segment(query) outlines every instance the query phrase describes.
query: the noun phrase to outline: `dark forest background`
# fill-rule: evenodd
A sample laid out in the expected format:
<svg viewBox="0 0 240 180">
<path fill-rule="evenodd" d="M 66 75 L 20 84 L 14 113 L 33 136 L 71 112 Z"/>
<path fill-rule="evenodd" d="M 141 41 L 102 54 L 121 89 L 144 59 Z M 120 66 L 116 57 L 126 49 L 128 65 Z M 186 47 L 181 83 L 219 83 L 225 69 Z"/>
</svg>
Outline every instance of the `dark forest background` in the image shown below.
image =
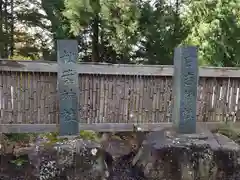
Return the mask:
<svg viewBox="0 0 240 180">
<path fill-rule="evenodd" d="M 175 1 L 163 0 L 80 0 L 0 0 L 0 57 L 9 59 L 56 60 L 56 55 L 55 48 L 57 39 L 77 39 L 79 44 L 79 61 L 92 62 L 125 63 L 148 64 L 172 64 L 174 47 L 185 44 L 198 46 L 199 50 L 199 60 L 200 65 L 222 66 L 234 66 L 238 67 L 240 63 L 240 2 L 232 0 L 175 0 Z"/>
</svg>

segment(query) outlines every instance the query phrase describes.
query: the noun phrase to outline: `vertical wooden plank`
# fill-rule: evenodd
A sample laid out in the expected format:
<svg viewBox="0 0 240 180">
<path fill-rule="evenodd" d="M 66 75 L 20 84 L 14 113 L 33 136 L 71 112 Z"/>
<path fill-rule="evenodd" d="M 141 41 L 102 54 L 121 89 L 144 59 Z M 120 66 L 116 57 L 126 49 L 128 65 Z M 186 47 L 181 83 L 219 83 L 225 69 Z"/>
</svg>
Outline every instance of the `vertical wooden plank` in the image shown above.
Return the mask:
<svg viewBox="0 0 240 180">
<path fill-rule="evenodd" d="M 231 116 L 231 115 L 233 112 L 233 105 L 232 107 L 233 101 L 232 102 L 233 98 L 232 100 L 233 96 L 233 90 L 234 82 L 232 78 L 229 78 L 230 81 L 228 82 L 230 83 L 229 86 L 229 97 L 228 110 L 229 108 L 228 112 L 230 116 Z M 230 117 L 230 120 L 232 120 L 232 117 Z"/>
<path fill-rule="evenodd" d="M 142 113 L 142 118 L 140 122 L 142 124 L 144 124 L 145 120 L 146 122 L 148 118 L 147 115 L 147 110 L 148 100 L 148 96 L 147 98 L 148 94 L 147 89 L 148 89 L 147 84 L 147 78 L 146 76 L 142 76 L 143 90 L 142 89 L 143 95 L 141 100 L 142 106 L 141 105 Z"/>
<path fill-rule="evenodd" d="M 7 125 L 9 123 L 9 119 L 7 118 L 9 118 L 8 113 L 8 95 L 9 97 L 8 92 L 9 92 L 8 85 L 8 76 L 9 72 L 5 72 L 4 75 L 4 121 Z"/>
<path fill-rule="evenodd" d="M 87 85 L 86 81 L 87 83 L 87 78 L 88 78 L 87 76 L 82 74 L 81 77 L 82 84 L 82 88 L 83 92 L 82 91 L 83 95 L 82 93 L 83 97 L 82 98 L 83 101 L 81 102 L 82 106 L 82 116 L 81 123 L 87 123 L 86 119 L 87 117 L 87 103 L 86 105 L 88 95 L 87 92 L 88 94 L 87 89 Z"/>
<path fill-rule="evenodd" d="M 152 100 L 152 109 L 151 114 L 152 112 L 152 117 L 151 121 L 152 123 L 156 123 L 156 110 L 157 96 L 157 78 L 158 80 L 157 76 L 155 77 L 153 77 L 152 80 L 153 87 L 152 92 L 152 98 L 151 96 Z"/>
<path fill-rule="evenodd" d="M 167 108 L 168 94 L 168 78 L 166 77 L 164 77 L 164 84 L 163 86 L 164 90 L 163 101 L 161 109 L 163 114 L 164 114 L 162 121 L 165 122 L 166 122 L 167 112 Z"/>
<path fill-rule="evenodd" d="M 112 89 L 112 122 L 115 123 L 119 120 L 117 120 L 117 115 L 116 108 L 117 98 L 116 94 L 117 94 L 116 90 L 117 86 L 116 87 L 117 83 L 117 76 L 113 75 L 115 76 L 112 76 L 112 87 L 111 85 Z"/>
<path fill-rule="evenodd" d="M 107 123 L 111 123 L 111 120 L 109 118 L 109 75 L 105 75 L 105 81 L 104 79 L 105 83 L 104 82 L 105 86 L 105 90 L 104 103 L 104 122 Z"/>
<path fill-rule="evenodd" d="M 229 77 L 227 80 L 227 90 L 225 104 L 225 120 L 228 121 L 229 121 L 230 108 L 229 104 L 230 106 L 230 98 L 231 92 L 230 94 L 231 86 L 231 80 Z"/>
<path fill-rule="evenodd" d="M 215 96 L 214 107 L 215 111 L 214 109 L 215 115 L 215 119 L 213 120 L 218 121 L 220 121 L 220 116 L 221 118 L 219 110 L 220 108 L 220 101 L 221 85 L 222 84 L 221 79 L 220 81 L 217 77 L 216 79 L 215 88 Z"/>
<path fill-rule="evenodd" d="M 209 121 L 211 122 L 213 121 L 213 117 L 214 111 L 212 110 L 214 110 L 212 105 L 213 97 L 214 91 L 213 93 L 214 89 L 214 80 L 213 78 L 209 78 L 208 91 L 208 113 Z"/>
<path fill-rule="evenodd" d="M 54 121 L 53 117 L 54 117 L 53 113 L 54 111 L 53 107 L 54 101 L 54 93 L 53 82 L 54 84 L 53 77 L 53 73 L 49 72 L 48 75 L 48 80 L 49 82 L 48 87 L 49 91 L 48 104 L 48 120 L 49 124 L 52 124 Z"/>
<path fill-rule="evenodd" d="M 12 116 L 12 111 L 11 96 L 11 73 L 10 71 L 6 73 L 6 97 L 5 95 L 6 99 L 7 108 L 6 111 L 6 123 L 13 123 Z"/>
<path fill-rule="evenodd" d="M 3 75 L 3 119 L 4 117 L 3 122 L 7 124 L 9 123 L 8 120 L 8 86 L 7 77 L 7 73 L 10 73 L 8 72 L 4 72 Z"/>
<path fill-rule="evenodd" d="M 96 80 L 96 118 L 97 116 L 95 123 L 97 123 L 101 122 L 100 115 L 100 101 L 101 95 L 100 97 L 101 91 L 100 87 L 101 83 L 101 80 L 100 82 L 101 78 L 100 75 L 97 75 Z"/>
<path fill-rule="evenodd" d="M 231 97 L 231 79 L 229 76 L 228 81 L 228 91 L 227 96 L 228 94 L 227 99 L 227 113 L 228 115 L 232 113 L 230 111 Z"/>
<path fill-rule="evenodd" d="M 45 110 L 44 106 L 45 94 L 44 95 L 45 91 L 45 83 L 44 74 L 46 74 L 42 72 L 38 75 L 41 75 L 39 76 L 40 80 L 40 93 L 39 97 L 40 95 L 39 104 L 40 102 L 39 106 L 40 120 L 41 125 L 42 124 L 44 124 L 44 119 L 45 121 L 44 114 L 45 114 L 44 110 Z"/>
<path fill-rule="evenodd" d="M 91 77 L 93 78 L 92 83 L 93 88 L 92 93 L 93 94 L 92 101 L 92 122 L 96 122 L 95 121 L 97 118 L 97 86 L 96 81 L 98 81 L 98 80 L 95 74 Z"/>
<path fill-rule="evenodd" d="M 100 122 L 101 124 L 103 122 L 104 112 L 104 79 L 103 75 L 101 75 L 100 80 L 100 102 L 99 106 L 100 104 L 100 109 L 98 110 L 100 110 L 99 114 Z"/>
<path fill-rule="evenodd" d="M 209 111 L 211 108 L 211 82 L 212 82 L 210 78 L 206 77 L 208 78 L 204 78 L 204 84 L 203 88 L 204 90 L 204 96 L 203 100 L 204 102 L 203 113 L 204 111 L 203 121 L 210 121 L 210 116 Z"/>
<path fill-rule="evenodd" d="M 28 124 L 29 122 L 29 96 L 28 81 L 28 72 L 25 72 L 23 75 L 24 92 L 24 108 L 25 118 L 23 120 L 24 124 Z"/>
<path fill-rule="evenodd" d="M 119 92 L 118 90 L 120 97 L 119 95 L 120 99 L 120 100 L 118 104 L 118 109 L 120 117 L 119 122 L 119 123 L 123 123 L 124 121 L 124 76 L 122 75 L 120 76 L 119 77 L 119 89 L 118 87 Z"/>
<path fill-rule="evenodd" d="M 4 100 L 3 95 L 4 97 L 3 86 L 3 82 L 4 84 L 3 79 L 3 71 L 1 71 L 0 74 L 0 124 L 3 124 L 4 116 L 3 117 L 4 111 L 3 107 Z"/>
<path fill-rule="evenodd" d="M 233 114 L 233 120 L 232 118 L 233 122 L 236 122 L 237 118 L 237 103 L 238 97 L 237 93 L 238 95 L 238 89 L 237 91 L 238 87 L 238 83 L 237 78 L 233 78 L 234 84 L 233 90 L 232 93 L 233 97 L 232 98 L 232 106 L 233 112 L 232 116 Z"/>
<path fill-rule="evenodd" d="M 240 94 L 240 80 L 238 77 L 237 79 L 237 87 L 236 102 L 236 110 L 237 108 L 236 113 L 236 121 L 239 121 L 240 119 L 240 107 L 239 109 L 240 101 L 239 102 Z"/>
<path fill-rule="evenodd" d="M 215 90 L 214 86 L 215 84 L 215 78 L 210 78 L 209 81 L 210 83 L 208 85 L 208 91 L 209 89 L 208 94 L 208 100 L 209 106 L 207 107 L 209 107 L 208 111 L 209 121 L 211 122 L 215 121 L 214 118 L 214 113 L 215 115 L 214 108 L 214 107 L 212 103 L 213 103 L 215 96 L 214 92 Z"/>
<path fill-rule="evenodd" d="M 108 99 L 108 111 L 109 115 L 108 117 L 108 121 L 114 123 L 114 118 L 113 113 L 114 109 L 113 111 L 114 106 L 113 97 L 113 77 L 114 77 L 112 74 L 111 76 L 109 76 L 108 92 L 109 90 Z"/>
<path fill-rule="evenodd" d="M 146 87 L 147 97 L 146 95 L 147 100 L 146 102 L 147 105 L 145 109 L 146 113 L 146 121 L 145 119 L 144 123 L 152 123 L 152 111 L 153 105 L 152 107 L 153 98 L 152 96 L 154 87 L 152 78 L 154 77 L 151 76 L 147 76 L 146 79 L 146 83 L 147 89 Z"/>
<path fill-rule="evenodd" d="M 128 100 L 128 106 L 129 110 L 128 113 L 129 119 L 129 123 L 135 123 L 136 120 L 134 110 L 133 99 L 134 95 L 133 97 L 134 93 L 134 76 L 129 76 L 129 85 Z"/>
<path fill-rule="evenodd" d="M 165 122 L 171 122 L 171 119 L 170 119 L 172 116 L 172 78 L 169 78 L 168 76 L 167 81 L 167 94 L 166 109 L 166 115 Z"/>
<path fill-rule="evenodd" d="M 8 122 L 10 123 L 14 123 L 13 110 L 13 86 L 14 82 L 13 78 L 12 73 L 10 70 L 7 78 L 8 78 L 7 82 L 8 80 Z"/>
<path fill-rule="evenodd" d="M 197 98 L 197 114 L 196 112 L 197 117 L 197 121 L 201 121 L 202 117 L 201 108 L 202 110 L 202 104 L 203 90 L 202 78 L 200 78 L 199 81 L 198 89 Z"/>
<path fill-rule="evenodd" d="M 18 113 L 17 109 L 18 103 L 18 97 L 17 82 L 17 73 L 15 72 L 11 72 L 12 80 L 12 86 L 11 91 L 13 100 L 12 104 L 13 118 L 15 124 L 17 124 Z"/>
<path fill-rule="evenodd" d="M 136 102 L 136 95 L 138 91 L 137 76 L 132 76 L 132 92 L 131 90 L 132 96 L 131 94 L 132 100 L 132 104 L 131 102 L 132 110 L 131 115 L 133 120 L 133 124 L 134 123 L 136 124 L 138 121 L 140 117 L 140 113 L 139 115 L 140 112 L 137 112 L 136 105 L 137 107 Z"/>
<path fill-rule="evenodd" d="M 84 93 L 85 91 L 84 96 L 84 122 L 87 123 L 88 123 L 88 117 L 89 103 L 88 105 L 89 99 L 89 75 L 84 75 L 84 81 L 85 79 L 84 86 Z"/>
<path fill-rule="evenodd" d="M 45 73 L 41 73 L 41 81 L 42 85 L 41 94 L 41 101 L 40 99 L 41 103 L 40 101 L 41 107 L 41 123 L 45 124 L 47 120 L 46 118 L 45 105 L 46 101 L 45 103 L 47 93 L 46 90 L 46 83 L 47 85 L 46 80 L 46 73 L 44 72 Z"/>
<path fill-rule="evenodd" d="M 28 80 L 29 96 L 29 108 L 30 112 L 29 113 L 29 123 L 33 124 L 35 120 L 33 117 L 34 113 L 34 106 L 32 105 L 34 105 L 33 101 L 34 103 L 33 94 L 34 91 L 33 86 L 33 74 L 34 73 L 30 72 L 28 74 Z"/>
<path fill-rule="evenodd" d="M 143 100 L 144 104 L 143 102 L 144 114 L 144 118 L 142 122 L 140 123 L 144 123 L 143 124 L 149 121 L 149 108 L 151 108 L 150 105 L 149 100 L 150 102 L 149 95 L 149 91 L 151 87 L 149 86 L 150 82 L 149 80 L 149 76 L 145 76 L 144 79 L 144 98 Z"/>
<path fill-rule="evenodd" d="M 24 106 L 25 116 L 24 123 L 29 124 L 31 120 L 30 117 L 31 112 L 30 107 L 30 98 L 29 83 L 29 74 L 27 71 L 26 74 L 25 72 L 23 76 L 24 82 Z"/>
<path fill-rule="evenodd" d="M 103 123 L 107 123 L 109 121 L 107 120 L 108 114 L 107 110 L 108 108 L 108 75 L 104 75 L 104 102 L 103 117 Z"/>
<path fill-rule="evenodd" d="M 138 86 L 137 88 L 138 90 L 136 94 L 136 113 L 139 113 L 139 118 L 138 123 L 143 123 L 144 121 L 145 116 L 144 107 L 144 96 L 145 92 L 144 85 L 144 81 L 145 77 L 141 75 L 140 75 L 138 76 L 137 77 L 137 86 Z"/>
<path fill-rule="evenodd" d="M 78 103 L 78 109 L 79 107 L 78 112 L 79 123 L 82 123 L 82 118 L 83 108 L 82 104 L 83 102 L 82 97 L 83 99 L 83 93 L 82 82 L 82 78 L 81 74 L 78 74 L 78 86 L 79 84 L 78 89 L 79 89 L 78 92 L 79 90 Z"/>
<path fill-rule="evenodd" d="M 223 117 L 222 121 L 225 121 L 226 119 L 227 110 L 227 106 L 228 102 L 227 103 L 228 93 L 228 79 L 226 78 L 223 79 L 222 88 L 221 103 L 221 105 L 222 119 Z"/>
<path fill-rule="evenodd" d="M 236 117 L 235 115 L 237 110 L 236 106 L 237 92 L 237 80 L 235 78 L 231 78 L 231 100 L 230 107 L 230 111 L 232 118 L 231 116 L 231 120 L 234 122 L 236 121 Z"/>
<path fill-rule="evenodd" d="M 89 85 L 89 109 L 88 124 L 90 124 L 92 122 L 93 118 L 93 75 L 91 75 L 93 74 L 89 75 L 89 83 L 88 81 Z"/>
<path fill-rule="evenodd" d="M 121 121 L 121 114 L 120 110 L 121 104 L 120 106 L 121 102 L 121 88 L 120 90 L 121 86 L 121 76 L 117 75 L 116 78 L 116 86 L 115 93 L 116 91 L 115 97 L 116 95 L 115 104 L 116 102 L 115 108 L 116 116 L 115 116 L 117 124 L 118 123 L 122 122 Z"/>
<path fill-rule="evenodd" d="M 6 99 L 5 101 L 6 97 L 5 99 L 6 87 L 5 73 L 7 72 L 3 71 L 2 71 L 2 75 L 1 73 L 2 79 L 2 114 L 3 120 L 2 118 L 2 123 L 6 123 L 6 113 L 5 110 L 6 112 L 6 107 L 5 103 Z"/>
<path fill-rule="evenodd" d="M 206 102 L 207 98 L 207 93 L 208 95 L 207 90 L 207 83 L 208 85 L 207 80 L 207 78 L 203 77 L 205 78 L 202 78 L 202 84 L 203 82 L 202 91 L 202 99 L 201 97 L 202 102 L 202 106 L 201 110 L 202 118 L 200 121 L 208 121 L 207 112 L 207 100 Z"/>
<path fill-rule="evenodd" d="M 46 83 L 45 92 L 45 118 L 46 118 L 45 122 L 46 124 L 50 124 L 51 122 L 50 118 L 51 116 L 50 109 L 51 93 L 51 89 L 50 85 L 51 81 L 51 73 L 49 72 L 45 74 Z"/>
<path fill-rule="evenodd" d="M 164 108 L 165 104 L 164 106 L 165 92 L 166 92 L 165 89 L 165 85 L 166 77 L 161 77 L 160 82 L 159 94 L 160 98 L 159 99 L 158 104 L 159 118 L 162 123 L 164 120 L 165 115 L 164 110 Z"/>
<path fill-rule="evenodd" d="M 21 85 L 22 87 L 21 80 L 21 72 L 17 72 L 16 74 L 17 82 L 16 81 L 17 85 L 17 123 L 22 123 L 22 109 L 21 104 L 22 92 Z"/>
<path fill-rule="evenodd" d="M 155 86 L 154 81 L 154 76 L 149 76 L 148 81 L 149 81 L 149 85 L 150 87 L 148 91 L 149 101 L 148 100 L 149 105 L 148 110 L 148 119 L 149 123 L 153 123 L 154 121 L 154 115 L 153 110 L 154 104 L 152 103 L 154 103 L 153 99 Z"/>
<path fill-rule="evenodd" d="M 57 84 L 57 73 L 53 73 L 53 84 L 52 82 L 53 88 L 53 92 L 54 90 L 53 96 L 54 100 L 53 103 L 54 101 L 53 105 L 54 117 L 53 116 L 54 122 L 52 123 L 56 123 L 59 124 L 59 100 L 57 92 L 58 91 Z"/>
<path fill-rule="evenodd" d="M 20 81 L 21 85 L 20 83 L 21 91 L 21 107 L 22 119 L 22 123 L 25 124 L 26 122 L 26 113 L 25 108 L 26 104 L 25 103 L 26 95 L 25 91 L 26 93 L 26 87 L 25 76 L 25 72 L 21 72 L 20 79 Z"/>
<path fill-rule="evenodd" d="M 57 45 L 58 65 L 59 63 L 58 76 L 58 90 L 60 102 L 59 106 L 60 114 L 60 134 L 61 136 L 68 135 L 76 135 L 79 133 L 78 122 L 77 111 L 78 113 L 78 102 L 77 104 L 78 97 L 77 99 L 78 93 L 78 74 L 76 70 L 76 64 L 78 57 L 78 46 L 77 41 L 73 40 L 58 40 Z"/>
<path fill-rule="evenodd" d="M 134 82 L 133 99 L 133 110 L 134 108 L 133 112 L 135 116 L 135 118 L 134 122 L 136 123 L 140 123 L 142 120 L 143 119 L 142 114 L 142 107 L 141 107 L 143 95 L 143 87 L 142 76 L 137 75 L 135 76 L 134 77 Z"/>
<path fill-rule="evenodd" d="M 136 82 L 137 84 L 136 80 L 137 76 L 131 76 L 131 88 L 130 95 L 131 101 L 129 106 L 131 107 L 130 117 L 132 122 L 132 123 L 136 124 L 139 118 L 139 114 L 136 113 L 136 99 L 137 87 Z"/>
<path fill-rule="evenodd" d="M 32 73 L 33 79 L 33 92 L 32 90 L 33 95 L 32 93 L 33 99 L 33 116 L 32 116 L 34 123 L 38 124 L 39 123 L 38 118 L 38 80 L 37 76 L 38 78 L 37 74 L 39 73 L 34 72 Z"/>
<path fill-rule="evenodd" d="M 161 85 L 162 81 L 161 77 L 157 77 L 156 82 L 156 102 L 155 107 L 156 111 L 156 115 L 155 119 L 156 118 L 155 122 L 158 123 L 162 122 L 161 121 L 160 105 L 161 97 L 162 99 L 161 92 Z"/>
<path fill-rule="evenodd" d="M 7 97 L 7 101 L 8 111 L 7 109 L 8 115 L 8 123 L 14 123 L 13 117 L 12 102 L 12 76 L 11 78 L 12 74 L 10 70 L 7 75 L 7 90 L 8 88 Z"/>
<path fill-rule="evenodd" d="M 129 105 L 128 107 L 129 103 L 128 104 L 129 98 L 128 96 L 129 92 L 129 77 L 126 75 L 124 75 L 124 93 L 123 97 L 124 97 L 123 99 L 124 103 L 123 101 L 124 106 L 123 111 L 124 109 L 123 116 L 124 122 L 122 123 L 128 123 L 129 121 L 129 114 L 128 116 L 129 110 Z"/>
<path fill-rule="evenodd" d="M 37 90 L 37 94 L 36 92 L 37 98 L 37 118 L 38 124 L 41 124 L 41 95 L 42 87 L 41 76 L 41 72 L 37 73 L 36 74 Z"/>
</svg>

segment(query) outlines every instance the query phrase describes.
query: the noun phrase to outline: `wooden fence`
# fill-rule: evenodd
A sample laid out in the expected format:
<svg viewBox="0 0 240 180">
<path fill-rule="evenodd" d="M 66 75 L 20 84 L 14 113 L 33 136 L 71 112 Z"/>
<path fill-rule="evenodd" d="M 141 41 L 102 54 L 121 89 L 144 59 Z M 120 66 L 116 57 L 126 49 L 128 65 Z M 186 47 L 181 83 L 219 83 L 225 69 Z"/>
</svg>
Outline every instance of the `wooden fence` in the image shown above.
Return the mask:
<svg viewBox="0 0 240 180">
<path fill-rule="evenodd" d="M 123 126 L 135 124 L 147 125 L 152 124 L 154 127 L 156 123 L 167 124 L 171 123 L 172 95 L 172 80 L 173 70 L 172 66 L 158 66 L 124 65 L 93 64 L 80 63 L 77 68 L 79 75 L 79 108 L 78 115 L 79 117 L 80 129 L 88 129 L 107 130 L 116 126 Z M 58 109 L 57 86 L 57 73 L 58 67 L 57 63 L 53 62 L 20 61 L 0 60 L 0 132 L 45 132 L 57 130 L 59 107 Z M 199 69 L 200 78 L 198 88 L 197 119 L 200 122 L 221 122 L 226 120 L 237 121 L 240 116 L 239 87 L 240 89 L 240 70 L 235 68 L 213 68 L 208 67 Z"/>
</svg>

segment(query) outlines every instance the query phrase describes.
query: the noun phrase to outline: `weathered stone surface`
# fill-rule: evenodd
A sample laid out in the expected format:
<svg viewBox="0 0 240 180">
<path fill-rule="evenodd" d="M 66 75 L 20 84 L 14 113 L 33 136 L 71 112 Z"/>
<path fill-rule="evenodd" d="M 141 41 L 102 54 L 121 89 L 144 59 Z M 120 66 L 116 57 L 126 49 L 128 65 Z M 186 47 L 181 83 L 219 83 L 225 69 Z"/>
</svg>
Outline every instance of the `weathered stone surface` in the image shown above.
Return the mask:
<svg viewBox="0 0 240 180">
<path fill-rule="evenodd" d="M 227 137 L 223 135 L 219 134 L 214 134 L 214 136 L 220 145 L 220 147 L 216 153 L 215 152 L 216 156 L 215 161 L 218 167 L 218 175 L 219 179 L 223 179 L 226 180 L 230 179 L 231 180 L 240 179 L 240 174 L 238 173 L 240 169 L 240 160 L 239 162 L 240 156 L 240 149 L 239 145 Z"/>
<path fill-rule="evenodd" d="M 112 139 L 108 141 L 109 142 L 104 143 L 103 149 L 107 152 L 110 153 L 113 158 L 118 158 L 124 155 L 126 155 L 130 153 L 131 152 L 131 148 L 130 144 L 129 144 L 125 141 L 116 139 Z"/>
<path fill-rule="evenodd" d="M 175 48 L 174 55 L 174 66 L 173 89 L 173 107 L 172 120 L 178 132 L 185 133 L 196 133 L 196 105 L 197 95 L 198 73 L 197 47 L 185 46 L 187 47 L 179 47 Z"/>
<path fill-rule="evenodd" d="M 157 132 L 151 132 L 146 135 L 144 141 L 139 149 L 131 148 L 131 144 L 128 140 L 121 140 L 116 137 L 106 138 L 104 143 L 79 139 L 67 140 L 62 143 L 51 144 L 43 146 L 41 145 L 47 143 L 43 138 L 40 142 L 36 142 L 34 147 L 26 147 L 13 151 L 21 155 L 21 158 L 26 155 L 31 162 L 33 167 L 29 164 L 22 166 L 18 166 L 11 163 L 1 168 L 5 170 L 0 171 L 0 179 L 7 180 L 14 178 L 17 173 L 18 179 L 31 180 L 36 180 L 37 178 L 41 180 L 64 180 L 70 179 L 83 180 L 87 179 L 94 180 L 106 179 L 111 180 L 119 180 L 123 179 L 136 180 L 161 180 L 165 179 L 172 180 L 236 180 L 240 178 L 239 174 L 240 170 L 239 159 L 239 145 L 222 135 L 217 134 L 213 134 L 208 131 L 204 131 L 198 134 L 179 134 L 172 128 Z M 5 162 L 12 161 L 5 157 L 0 158 Z M 22 171 L 27 169 L 28 179 Z M 103 147 L 106 145 L 111 147 Z M 11 173 L 13 170 L 14 174 Z"/>
<path fill-rule="evenodd" d="M 13 154 L 7 154 L 3 155 L 0 155 L 0 163 L 1 161 L 0 170 L 0 179 L 3 180 L 35 180 L 36 178 L 32 176 L 32 172 L 33 168 L 32 168 L 31 164 L 27 163 L 28 158 L 26 157 L 28 156 L 21 156 L 20 159 L 21 159 L 20 161 L 16 161 L 16 156 L 15 158 Z"/>
<path fill-rule="evenodd" d="M 56 144 L 48 146 L 49 147 L 43 146 L 39 146 L 35 148 L 36 149 L 29 154 L 29 158 L 31 162 L 35 167 L 36 170 L 35 175 L 39 177 L 40 180 L 47 180 L 59 178 L 64 179 L 62 178 L 71 179 L 81 180 L 88 179 L 96 179 L 102 177 L 102 178 L 109 175 L 108 168 L 104 160 L 104 152 L 101 148 L 99 144 L 94 142 L 78 139 L 76 140 L 69 140 L 63 143 Z"/>
<path fill-rule="evenodd" d="M 101 147 L 113 157 L 114 159 L 119 158 L 122 156 L 128 155 L 129 153 L 133 151 L 139 147 L 139 145 L 137 141 L 137 138 L 133 135 L 126 134 L 126 136 L 122 137 L 120 133 L 116 135 L 115 133 L 115 135 L 108 133 L 104 133 L 100 141 Z"/>
<path fill-rule="evenodd" d="M 194 180 L 198 179 L 209 180 L 218 180 L 228 178 L 232 180 L 238 176 L 239 162 L 238 163 L 239 153 L 239 145 L 220 135 L 213 135 L 208 132 L 200 134 L 178 134 L 172 129 L 155 132 L 150 132 L 146 137 L 140 149 L 132 162 L 132 163 L 138 167 L 142 167 L 142 169 L 146 178 L 151 179 L 188 180 Z"/>
<path fill-rule="evenodd" d="M 59 67 L 58 72 L 58 85 L 59 107 L 59 118 L 60 128 L 59 132 L 61 136 L 73 135 L 77 135 L 79 132 L 78 122 L 79 123 L 77 112 L 78 112 L 78 74 L 76 70 L 76 63 L 78 60 L 78 44 L 76 40 L 57 40 L 57 54 L 58 58 L 57 59 Z"/>
</svg>

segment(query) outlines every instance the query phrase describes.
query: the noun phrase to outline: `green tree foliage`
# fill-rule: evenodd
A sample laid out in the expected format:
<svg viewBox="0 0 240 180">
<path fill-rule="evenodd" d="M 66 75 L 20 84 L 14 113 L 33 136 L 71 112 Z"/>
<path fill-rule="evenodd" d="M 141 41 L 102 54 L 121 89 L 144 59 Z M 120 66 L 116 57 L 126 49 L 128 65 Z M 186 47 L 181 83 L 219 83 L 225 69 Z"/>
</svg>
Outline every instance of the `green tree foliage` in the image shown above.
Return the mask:
<svg viewBox="0 0 240 180">
<path fill-rule="evenodd" d="M 44 59 L 48 59 L 50 54 L 52 37 L 51 34 L 51 25 L 45 13 L 41 7 L 41 3 L 37 0 L 27 0 L 29 1 L 21 0 L 15 0 L 14 3 L 14 52 L 13 57 L 20 56 L 25 57 L 25 59 L 39 59 L 43 57 Z"/>
<path fill-rule="evenodd" d="M 151 2 L 153 1 L 145 1 L 141 3 L 141 17 L 139 20 L 139 32 L 142 37 L 138 43 L 137 49 L 135 53 L 135 57 L 137 62 L 139 61 L 148 64 L 173 64 L 173 49 L 181 43 L 186 37 L 187 33 L 187 29 L 183 25 L 182 21 L 179 16 L 179 11 L 180 7 L 177 0 L 175 4 L 167 4 L 167 1 L 161 0 L 160 1 L 156 1 L 156 3 L 152 5 Z"/>
<path fill-rule="evenodd" d="M 42 8 L 46 14 L 47 18 L 51 23 L 50 33 L 51 31 L 53 38 L 53 47 L 54 47 L 51 55 L 50 60 L 56 60 L 56 40 L 61 39 L 66 39 L 73 38 L 72 32 L 71 34 L 70 31 L 70 26 L 69 22 L 65 17 L 63 14 L 63 13 L 65 9 L 64 0 L 41 0 L 41 4 L 40 2 Z"/>
<path fill-rule="evenodd" d="M 136 2 L 128 0 L 124 1 L 120 0 L 84 0 L 80 2 L 76 0 L 66 0 L 65 3 L 66 8 L 64 14 L 68 18 L 71 25 L 71 31 L 77 36 L 86 36 L 90 35 L 89 39 L 92 45 L 91 48 L 92 57 L 92 61 L 99 61 L 101 54 L 106 54 L 109 50 L 116 58 L 117 54 L 126 55 L 130 53 L 132 49 L 132 44 L 137 41 L 138 19 L 140 12 L 137 6 Z M 128 55 L 125 59 L 129 59 Z"/>
<path fill-rule="evenodd" d="M 13 54 L 13 49 L 14 45 L 13 38 L 13 19 L 14 21 L 13 12 L 13 1 L 11 0 L 0 0 L 0 58 L 7 58 L 12 56 Z"/>
<path fill-rule="evenodd" d="M 14 0 L 14 56 L 22 56 L 27 58 L 36 59 L 42 58 L 47 60 L 56 59 L 56 39 L 77 39 L 79 44 L 80 60 L 87 61 L 117 63 L 134 63 L 157 64 L 172 64 L 173 58 L 173 49 L 180 44 L 197 45 L 199 48 L 200 64 L 218 66 L 239 66 L 240 52 L 238 51 L 239 47 L 240 31 L 239 26 L 240 2 L 231 0 L 187 0 L 183 1 L 177 0 L 173 2 L 165 0 L 98 0 L 24 0 Z M 0 46 L 6 42 L 6 33 L 1 31 L 0 42 Z M 5 2 L 5 0 L 0 0 L 0 2 Z M 7 35 L 12 35 L 9 31 Z"/>
<path fill-rule="evenodd" d="M 189 26 L 191 30 L 186 39 L 183 43 L 197 45 L 199 48 L 200 59 L 202 64 L 205 64 L 217 66 L 240 66 L 240 26 L 240 1 L 226 0 L 196 0 L 192 1 L 189 1 L 189 6 L 185 9 L 186 13 L 183 18 L 186 22 L 186 26 Z"/>
</svg>

